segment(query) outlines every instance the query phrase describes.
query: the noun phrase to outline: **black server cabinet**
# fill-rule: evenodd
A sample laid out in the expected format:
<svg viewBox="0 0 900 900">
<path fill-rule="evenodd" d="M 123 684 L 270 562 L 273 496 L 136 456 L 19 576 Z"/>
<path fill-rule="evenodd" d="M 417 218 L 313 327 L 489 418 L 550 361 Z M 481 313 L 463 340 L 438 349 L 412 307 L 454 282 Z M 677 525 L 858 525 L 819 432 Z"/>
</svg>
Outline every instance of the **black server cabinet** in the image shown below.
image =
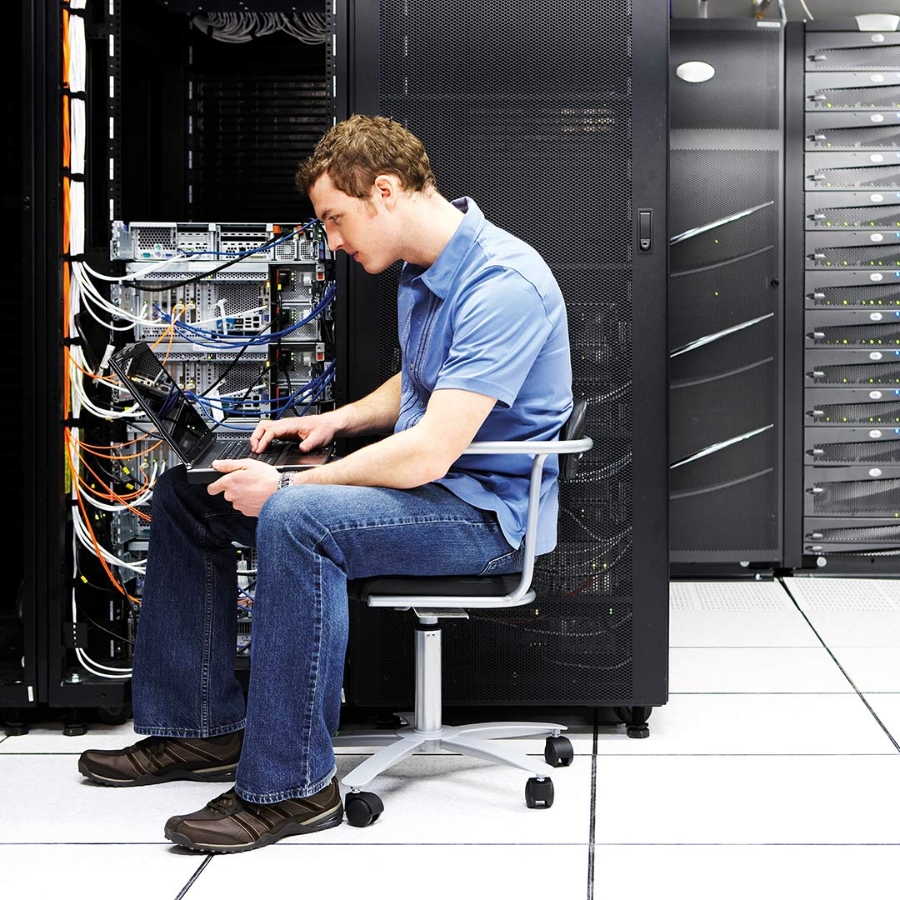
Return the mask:
<svg viewBox="0 0 900 900">
<path fill-rule="evenodd" d="M 795 566 L 824 574 L 897 574 L 900 551 L 900 220 L 900 134 L 896 111 L 900 106 L 900 34 L 884 30 L 886 19 L 861 16 L 856 19 L 808 22 L 791 28 L 790 73 L 797 127 L 793 131 L 794 185 L 791 210 L 803 229 L 793 229 L 792 248 L 796 286 L 793 336 L 802 368 L 793 381 L 798 465 L 793 486 L 797 510 L 791 558 Z"/>
<path fill-rule="evenodd" d="M 722 19 L 673 19 L 670 34 L 670 278 L 669 283 L 671 560 L 676 574 L 719 572 L 738 575 L 776 568 L 782 561 L 782 396 L 783 32 L 778 22 Z"/>
<path fill-rule="evenodd" d="M 444 697 L 450 707 L 491 705 L 617 707 L 626 715 L 667 702 L 668 614 L 666 422 L 666 350 L 667 12 L 663 4 L 544 2 L 509 0 L 488 4 L 439 4 L 417 0 L 383 0 L 379 3 L 343 1 L 336 4 L 336 104 L 339 119 L 353 112 L 385 114 L 405 123 L 425 141 L 443 194 L 474 196 L 488 218 L 537 246 L 555 271 L 567 299 L 576 393 L 589 401 L 587 427 L 596 444 L 583 463 L 579 482 L 564 488 L 558 550 L 538 562 L 536 604 L 518 611 L 483 611 L 457 627 L 454 619 L 444 630 Z M 363 707 L 408 705 L 412 692 L 412 616 L 358 606 L 353 608 L 347 699 Z M 397 371 L 395 295 L 397 270 L 373 278 L 351 269 L 344 272 L 355 361 L 347 389 L 357 396 Z M 641 220 L 647 222 L 646 247 L 639 242 Z"/>
<path fill-rule="evenodd" d="M 83 180 L 85 185 L 85 261 L 101 273 L 122 274 L 122 263 L 110 264 L 110 220 L 296 222 L 311 218 L 309 201 L 295 190 L 293 172 L 332 119 L 332 99 L 326 76 L 329 42 L 302 43 L 284 32 L 237 45 L 205 39 L 191 18 L 202 9 L 245 13 L 231 0 L 201 4 L 186 0 L 91 0 L 70 10 L 68 2 L 13 2 L 3 44 L 10 77 L 6 101 L 11 124 L 4 144 L 8 165 L 7 207 L 20 219 L 10 231 L 15 265 L 4 268 L 13 299 L 5 316 L 3 367 L 10 377 L 0 418 L 21 441 L 8 441 L 3 494 L 16 527 L 7 547 L 15 578 L 0 609 L 0 714 L 9 732 L 24 729 L 36 706 L 64 712 L 70 734 L 83 730 L 87 719 L 120 720 L 128 716 L 130 654 L 128 606 L 106 581 L 100 563 L 73 541 L 73 475 L 65 447 L 69 427 L 92 428 L 105 440 L 104 424 L 86 414 L 67 418 L 65 347 L 84 338 L 64 330 L 64 206 L 66 181 Z M 84 21 L 85 86 L 71 100 L 85 106 L 85 171 L 72 177 L 64 166 L 64 19 L 68 15 Z M 288 14 L 325 12 L 322 0 L 275 0 L 270 7 Z M 95 515 L 100 543 L 112 544 L 113 516 Z M 85 316 L 88 339 L 103 351 L 109 335 Z M 115 675 L 103 678 L 85 665 L 83 652 Z"/>
<path fill-rule="evenodd" d="M 16 523 L 12 536 L 6 535 L 7 589 L 0 603 L 0 706 L 7 710 L 1 717 L 11 732 L 20 710 L 38 703 L 39 649 L 36 600 L 40 590 L 35 559 L 35 511 L 29 496 L 42 490 L 36 482 L 37 462 L 25 450 L 33 434 L 35 413 L 33 317 L 40 312 L 36 301 L 42 291 L 25 274 L 43 263 L 46 248 L 42 240 L 42 202 L 43 166 L 39 153 L 42 145 L 45 29 L 44 11 L 20 2 L 9 5 L 2 43 L 8 87 L 3 102 L 8 127 L 3 141 L 7 227 L 6 240 L 10 251 L 0 277 L 5 299 L 2 323 L 4 396 L 0 409 L 0 419 L 5 433 L 17 438 L 6 442 L 2 451 L 3 480 L 0 495 L 7 520 Z"/>
<path fill-rule="evenodd" d="M 21 318 L 5 317 L 6 327 L 17 321 L 17 334 L 7 335 L 8 363 L 16 367 L 17 395 L 23 403 L 21 427 L 12 429 L 21 439 L 22 456 L 10 466 L 11 490 L 22 490 L 20 508 L 12 512 L 23 543 L 21 553 L 9 552 L 24 567 L 14 614 L 23 626 L 22 678 L 16 683 L 2 686 L 0 701 L 7 732 L 16 733 L 27 728 L 25 710 L 43 706 L 69 711 L 71 733 L 79 731 L 77 710 L 88 707 L 119 713 L 125 708 L 127 686 L 122 682 L 82 676 L 71 663 L 74 645 L 81 639 L 70 618 L 73 578 L 66 551 L 71 537 L 67 489 L 69 473 L 63 439 L 64 422 L 63 381 L 63 217 L 64 213 L 63 100 L 66 90 L 62 68 L 63 20 L 65 13 L 62 3 L 20 3 L 20 28 L 6 32 L 20 43 L 21 102 L 19 163 L 22 179 L 16 190 L 23 218 L 16 239 L 22 240 Z M 91 20 L 85 30 L 88 41 L 96 39 Z"/>
</svg>

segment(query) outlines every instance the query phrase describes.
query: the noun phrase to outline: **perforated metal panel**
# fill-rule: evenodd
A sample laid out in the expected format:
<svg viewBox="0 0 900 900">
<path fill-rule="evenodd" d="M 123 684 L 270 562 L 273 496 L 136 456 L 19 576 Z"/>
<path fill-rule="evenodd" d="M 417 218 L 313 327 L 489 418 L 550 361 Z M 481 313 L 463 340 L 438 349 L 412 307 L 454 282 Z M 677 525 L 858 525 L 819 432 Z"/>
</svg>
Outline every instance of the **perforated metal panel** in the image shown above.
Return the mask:
<svg viewBox="0 0 900 900">
<path fill-rule="evenodd" d="M 489 219 L 537 247 L 556 274 L 573 317 L 573 335 L 578 357 L 598 360 L 581 368 L 575 392 L 589 399 L 587 431 L 597 437 L 597 448 L 583 463 L 584 482 L 563 495 L 559 550 L 538 562 L 535 581 L 540 601 L 521 614 L 487 611 L 455 641 L 455 628 L 445 628 L 445 654 L 456 677 L 444 690 L 450 704 L 492 699 L 498 692 L 491 674 L 497 666 L 523 674 L 516 685 L 505 685 L 501 692 L 511 700 L 527 703 L 540 683 L 542 695 L 561 703 L 598 697 L 601 678 L 604 696 L 625 698 L 631 689 L 630 544 L 629 466 L 604 478 L 602 468 L 629 456 L 631 427 L 630 293 L 620 271 L 608 280 L 605 267 L 629 266 L 631 249 L 629 159 L 631 151 L 628 41 L 631 24 L 625 3 L 609 3 L 596 10 L 588 3 L 504 3 L 448 6 L 382 2 L 381 77 L 382 112 L 410 125 L 428 147 L 440 189 L 447 196 L 471 195 Z M 385 320 L 384 357 L 389 366 L 395 362 L 396 321 Z M 611 608 L 619 610 L 597 622 L 598 607 Z M 396 283 L 387 283 L 385 301 L 396 296 Z M 516 41 L 498 40 L 498 36 L 512 34 Z M 583 316 L 592 327 L 578 328 Z M 622 397 L 605 400 L 619 388 Z M 409 643 L 400 628 L 396 639 Z"/>
<path fill-rule="evenodd" d="M 843 227 L 858 228 L 900 227 L 900 205 L 892 204 L 877 207 L 867 206 L 851 206 L 841 207 L 828 205 L 827 201 L 821 205 L 816 205 L 810 216 L 813 227 L 817 229 L 826 229 Z"/>
<path fill-rule="evenodd" d="M 811 72 L 822 71 L 841 71 L 890 69 L 900 67 L 900 47 L 897 34 L 880 34 L 878 41 L 872 40 L 876 33 L 834 34 L 820 34 L 810 33 L 807 38 L 806 59 L 806 69 Z"/>
<path fill-rule="evenodd" d="M 771 97 L 778 94 L 781 66 L 779 41 L 770 33 L 760 30 L 731 30 L 721 27 L 711 30 L 687 30 L 685 22 L 672 35 L 672 70 L 685 61 L 701 61 L 713 66 L 716 76 L 703 83 L 688 83 L 676 77 L 671 79 L 671 128 L 679 129 L 777 129 L 779 125 L 779 105 L 771 103 Z"/>
<path fill-rule="evenodd" d="M 811 307 L 820 307 L 845 308 L 847 309 L 875 307 L 900 307 L 900 284 L 891 283 L 883 284 L 849 285 L 826 285 L 814 280 L 810 286 L 809 298 Z"/>
<path fill-rule="evenodd" d="M 808 144 L 807 149 L 819 149 L 892 148 L 900 147 L 900 128 L 895 125 L 878 127 L 819 127 L 807 138 Z"/>
<path fill-rule="evenodd" d="M 890 364 L 873 363 L 869 365 L 864 364 L 844 365 L 825 365 L 817 368 L 815 375 L 816 383 L 824 385 L 892 385 L 900 385 L 900 363 Z"/>
<path fill-rule="evenodd" d="M 634 219 L 632 57 L 632 5 L 624 0 L 600 4 L 579 0 L 450 4 L 384 0 L 380 6 L 378 111 L 408 125 L 424 142 L 436 173 L 438 189 L 447 197 L 472 196 L 490 220 L 535 246 L 553 269 L 567 303 L 573 361 L 574 394 L 588 399 L 587 429 L 595 449 L 583 459 L 577 482 L 562 486 L 558 549 L 537 561 L 535 580 L 539 600 L 523 610 L 480 612 L 467 623 L 448 622 L 444 628 L 445 702 L 451 706 L 483 703 L 560 704 L 628 703 L 634 696 L 634 646 L 633 452 L 635 403 L 633 372 L 641 338 L 633 333 Z M 410 702 L 411 620 L 391 613 L 389 619 L 362 611 L 359 626 L 379 635 L 378 678 L 358 700 L 391 704 Z M 398 267 L 379 278 L 380 376 L 393 375 L 400 367 L 395 304 Z M 664 566 L 665 547 L 641 549 Z M 659 144 L 650 150 L 666 170 Z M 655 100 L 664 111 L 664 92 Z"/>
<path fill-rule="evenodd" d="M 900 88 L 893 86 L 887 87 L 829 87 L 820 89 L 811 100 L 811 109 L 845 109 L 866 107 L 893 108 L 900 107 Z"/>
</svg>

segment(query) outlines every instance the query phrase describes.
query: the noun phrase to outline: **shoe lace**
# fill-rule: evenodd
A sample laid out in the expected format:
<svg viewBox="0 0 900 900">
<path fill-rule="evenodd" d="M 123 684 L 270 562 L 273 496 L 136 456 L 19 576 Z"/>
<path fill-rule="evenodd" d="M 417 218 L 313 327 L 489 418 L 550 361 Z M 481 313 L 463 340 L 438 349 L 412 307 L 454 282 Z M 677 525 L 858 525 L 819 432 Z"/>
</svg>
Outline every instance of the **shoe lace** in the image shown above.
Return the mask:
<svg viewBox="0 0 900 900">
<path fill-rule="evenodd" d="M 228 815 L 240 809 L 240 801 L 233 789 L 208 802 L 207 808 L 215 812 Z"/>
<path fill-rule="evenodd" d="M 139 742 L 132 747 L 128 748 L 130 750 L 135 750 L 139 749 L 146 753 L 150 762 L 154 764 L 161 764 L 163 761 L 156 757 L 165 749 L 167 738 L 158 736 L 151 736 Z"/>
</svg>

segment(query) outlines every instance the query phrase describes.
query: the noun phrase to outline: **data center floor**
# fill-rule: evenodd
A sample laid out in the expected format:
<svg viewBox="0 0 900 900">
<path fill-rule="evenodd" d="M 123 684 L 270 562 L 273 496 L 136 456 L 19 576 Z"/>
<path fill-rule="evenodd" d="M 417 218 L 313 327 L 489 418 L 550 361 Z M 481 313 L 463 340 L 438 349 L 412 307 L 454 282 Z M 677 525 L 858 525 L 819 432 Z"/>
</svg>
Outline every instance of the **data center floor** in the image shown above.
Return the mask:
<svg viewBox="0 0 900 900">
<path fill-rule="evenodd" d="M 410 758 L 372 783 L 386 804 L 382 817 L 368 828 L 339 827 L 315 836 L 292 838 L 250 853 L 210 857 L 177 849 L 162 837 L 166 818 L 200 808 L 226 786 L 183 783 L 119 790 L 90 785 L 77 773 L 76 760 L 83 748 L 117 748 L 135 739 L 130 726 L 94 726 L 83 736 L 67 737 L 55 722 L 0 740 L 0 879 L 6 898 L 73 900 L 261 897 L 284 892 L 293 897 L 361 897 L 378 900 L 419 894 L 432 900 L 503 897 L 572 900 L 607 896 L 720 898 L 861 897 L 895 884 L 900 835 L 900 581 L 792 578 L 779 582 L 675 582 L 670 589 L 670 702 L 652 711 L 648 739 L 629 739 L 621 726 L 569 721 L 576 759 L 554 775 L 555 801 L 550 810 L 525 808 L 524 773 L 459 756 L 427 755 Z M 339 775 L 348 772 L 365 750 L 339 751 Z M 527 749 L 540 755 L 544 743 L 535 739 Z"/>
</svg>

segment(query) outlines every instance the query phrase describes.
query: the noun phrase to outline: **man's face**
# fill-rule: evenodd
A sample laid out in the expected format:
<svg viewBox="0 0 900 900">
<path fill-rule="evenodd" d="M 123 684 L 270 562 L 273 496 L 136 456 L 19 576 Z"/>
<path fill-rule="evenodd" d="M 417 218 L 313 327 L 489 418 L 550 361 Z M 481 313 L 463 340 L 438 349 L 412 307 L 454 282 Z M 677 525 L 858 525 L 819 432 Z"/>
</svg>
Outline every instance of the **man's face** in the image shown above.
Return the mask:
<svg viewBox="0 0 900 900">
<path fill-rule="evenodd" d="M 379 274 L 400 258 L 391 252 L 388 227 L 390 223 L 385 216 L 379 193 L 373 186 L 372 198 L 368 201 L 350 196 L 336 188 L 326 172 L 317 179 L 308 192 L 317 216 L 324 224 L 329 248 L 333 251 L 343 250 L 371 274 Z"/>
</svg>

